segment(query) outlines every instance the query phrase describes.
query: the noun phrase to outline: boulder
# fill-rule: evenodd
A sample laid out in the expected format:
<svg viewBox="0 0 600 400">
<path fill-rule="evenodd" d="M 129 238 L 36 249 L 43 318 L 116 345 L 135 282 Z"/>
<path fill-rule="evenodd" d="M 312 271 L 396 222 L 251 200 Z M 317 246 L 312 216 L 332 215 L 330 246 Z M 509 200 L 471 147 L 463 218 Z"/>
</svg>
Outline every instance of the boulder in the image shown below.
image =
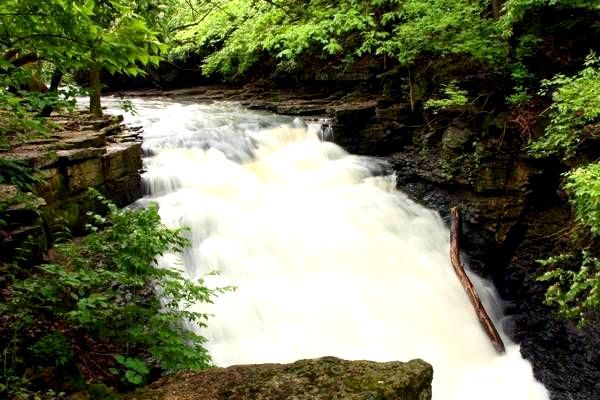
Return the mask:
<svg viewBox="0 0 600 400">
<path fill-rule="evenodd" d="M 365 400 L 369 399 L 392 400 L 430 400 L 432 394 L 431 387 L 433 368 L 421 359 L 408 362 L 392 362 L 380 363 L 369 361 L 347 361 L 331 357 L 326 357 L 321 359 L 303 360 L 290 364 L 270 364 L 235 366 L 227 368 L 215 368 L 195 373 L 178 374 L 160 381 L 125 397 L 129 400 L 275 400 L 293 399 L 298 400 L 322 399 Z"/>
<path fill-rule="evenodd" d="M 472 140 L 474 136 L 473 132 L 466 128 L 461 128 L 454 126 L 449 126 L 444 132 L 442 139 L 442 143 L 444 150 L 455 151 L 460 151 Z"/>
<path fill-rule="evenodd" d="M 32 170 L 36 179 L 32 184 L 35 195 L 23 193 L 12 185 L 0 185 L 0 261 L 14 257 L 18 248 L 32 249 L 29 261 L 39 260 L 47 246 L 52 243 L 53 233 L 67 231 L 77 235 L 84 233 L 87 211 L 101 212 L 97 204 L 90 196 L 86 189 L 93 187 L 101 191 L 110 199 L 120 206 L 125 206 L 142 196 L 140 172 L 142 165 L 140 127 L 127 130 L 122 128 L 122 116 L 106 116 L 99 118 L 89 118 L 86 114 L 51 117 L 57 128 L 52 137 L 33 140 L 17 145 L 9 151 L 0 152 L 0 158 L 19 161 Z"/>
<path fill-rule="evenodd" d="M 13 201 L 17 196 L 19 192 L 19 189 L 14 185 L 0 184 L 0 202 L 7 203 L 12 203 Z"/>
<path fill-rule="evenodd" d="M 541 175 L 541 170 L 531 165 L 523 160 L 517 160 L 513 168 L 511 168 L 506 184 L 506 190 L 513 191 L 527 191 L 531 190 L 533 179 Z"/>
<path fill-rule="evenodd" d="M 508 178 L 509 170 L 508 172 L 508 167 L 513 167 L 509 163 L 495 162 L 492 160 L 482 164 L 479 168 L 475 168 L 473 172 L 470 175 L 471 184 L 474 190 L 479 193 L 488 192 L 504 192 Z"/>
<path fill-rule="evenodd" d="M 39 218 L 38 209 L 47 203 L 43 198 L 38 197 L 31 193 L 23 193 L 17 186 L 11 185 L 0 184 L 0 228 L 12 225 L 18 226 L 20 224 L 35 224 L 39 222 Z"/>
<path fill-rule="evenodd" d="M 121 132 L 122 130 L 120 124 L 114 124 L 110 125 L 101 129 L 100 132 L 105 135 L 108 136 L 110 136 Z"/>
</svg>

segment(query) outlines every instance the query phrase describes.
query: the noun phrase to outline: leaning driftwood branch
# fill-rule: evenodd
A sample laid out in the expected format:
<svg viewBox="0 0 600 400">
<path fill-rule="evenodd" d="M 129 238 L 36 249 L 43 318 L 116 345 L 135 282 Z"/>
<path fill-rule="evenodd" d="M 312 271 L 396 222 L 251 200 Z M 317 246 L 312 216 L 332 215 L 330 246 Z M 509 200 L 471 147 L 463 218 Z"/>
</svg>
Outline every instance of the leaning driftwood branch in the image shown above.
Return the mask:
<svg viewBox="0 0 600 400">
<path fill-rule="evenodd" d="M 484 330 L 499 353 L 505 353 L 505 346 L 492 321 L 486 311 L 471 281 L 467 275 L 460 259 L 460 228 L 461 224 L 460 217 L 460 213 L 459 208 L 455 207 L 451 209 L 451 248 L 450 253 L 452 265 L 475 310 L 478 318 Z"/>
</svg>

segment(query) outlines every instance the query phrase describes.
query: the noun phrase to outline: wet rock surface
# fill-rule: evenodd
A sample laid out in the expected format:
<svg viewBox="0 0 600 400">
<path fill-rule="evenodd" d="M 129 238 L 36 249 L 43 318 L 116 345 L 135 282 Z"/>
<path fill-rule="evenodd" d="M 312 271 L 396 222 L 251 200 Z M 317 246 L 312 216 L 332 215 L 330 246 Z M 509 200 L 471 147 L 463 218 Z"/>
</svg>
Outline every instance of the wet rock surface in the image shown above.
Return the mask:
<svg viewBox="0 0 600 400">
<path fill-rule="evenodd" d="M 379 363 L 368 361 L 347 361 L 331 357 L 319 359 L 298 361 L 291 364 L 268 364 L 235 366 L 227 368 L 215 368 L 196 373 L 178 374 L 159 381 L 146 388 L 126 396 L 127 400 L 241 400 L 328 399 L 361 400 L 373 399 L 386 400 L 431 400 L 431 383 L 433 375 L 432 366 L 421 360 L 414 360 L 406 363 L 400 362 Z"/>
</svg>

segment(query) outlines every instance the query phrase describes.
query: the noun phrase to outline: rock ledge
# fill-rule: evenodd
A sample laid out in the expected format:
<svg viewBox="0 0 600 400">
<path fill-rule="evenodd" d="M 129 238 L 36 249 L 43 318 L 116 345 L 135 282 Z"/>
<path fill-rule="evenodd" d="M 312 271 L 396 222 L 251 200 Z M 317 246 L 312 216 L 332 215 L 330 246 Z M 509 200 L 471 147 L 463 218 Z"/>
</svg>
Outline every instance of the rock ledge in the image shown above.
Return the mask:
<svg viewBox="0 0 600 400">
<path fill-rule="evenodd" d="M 280 400 L 286 399 L 305 400 L 311 399 L 378 400 L 431 400 L 432 366 L 421 360 L 413 360 L 409 362 L 392 362 L 380 363 L 369 361 L 347 361 L 332 357 L 326 357 L 319 359 L 298 361 L 291 364 L 269 364 L 234 366 L 227 368 L 215 368 L 196 373 L 178 374 L 164 379 L 153 384 L 149 387 L 135 392 L 126 397 L 129 400 Z"/>
</svg>

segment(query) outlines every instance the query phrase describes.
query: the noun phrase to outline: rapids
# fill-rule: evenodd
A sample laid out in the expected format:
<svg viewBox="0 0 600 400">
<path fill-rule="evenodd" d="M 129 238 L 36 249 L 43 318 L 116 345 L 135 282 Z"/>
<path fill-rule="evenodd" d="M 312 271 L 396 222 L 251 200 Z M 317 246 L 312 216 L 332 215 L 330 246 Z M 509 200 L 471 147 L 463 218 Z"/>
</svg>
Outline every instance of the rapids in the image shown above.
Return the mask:
<svg viewBox="0 0 600 400">
<path fill-rule="evenodd" d="M 160 261 L 166 267 L 182 268 L 193 279 L 217 270 L 221 275 L 206 278 L 210 286 L 236 285 L 237 291 L 220 295 L 213 305 L 199 305 L 197 309 L 214 314 L 201 334 L 208 339 L 207 347 L 217 365 L 292 361 L 329 355 L 349 359 L 366 359 L 378 361 L 424 359 L 434 366 L 434 400 L 538 400 L 549 398 L 546 389 L 534 379 L 530 364 L 520 357 L 519 347 L 503 334 L 508 353 L 498 356 L 481 328 L 465 294 L 449 262 L 449 231 L 438 214 L 417 204 L 395 189 L 394 176 L 381 175 L 383 161 L 350 155 L 335 144 L 321 139 L 331 139 L 318 123 L 305 124 L 297 119 L 244 109 L 235 103 L 196 104 L 182 100 L 132 99 L 139 115 L 126 114 L 126 123 L 144 126 L 145 180 L 147 199 L 158 202 L 162 219 L 168 226 L 188 226 L 192 247 L 181 256 L 169 255 Z M 490 285 L 473 275 L 482 298 L 501 329 L 502 310 Z M 116 100 L 104 99 L 110 111 L 119 112 Z"/>
</svg>

